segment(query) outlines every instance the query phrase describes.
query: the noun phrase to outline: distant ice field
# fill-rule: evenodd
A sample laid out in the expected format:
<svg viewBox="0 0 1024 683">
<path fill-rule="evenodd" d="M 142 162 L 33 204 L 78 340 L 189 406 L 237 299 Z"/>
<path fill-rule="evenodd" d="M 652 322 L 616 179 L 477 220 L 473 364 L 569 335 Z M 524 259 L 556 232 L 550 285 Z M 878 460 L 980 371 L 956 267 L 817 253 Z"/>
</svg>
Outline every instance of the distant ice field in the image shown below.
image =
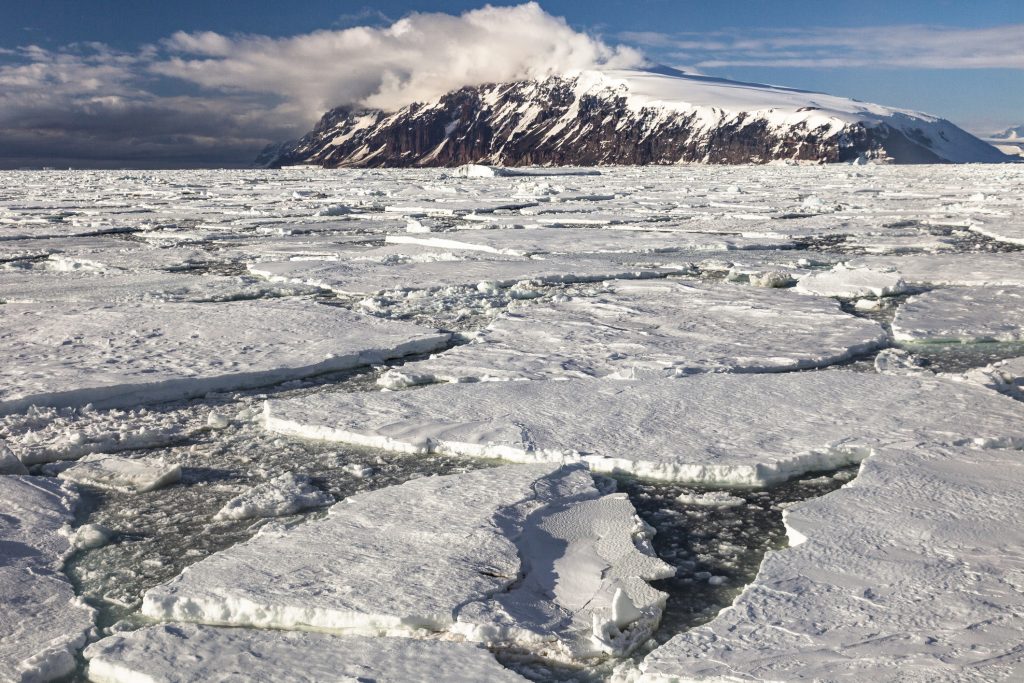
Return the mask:
<svg viewBox="0 0 1024 683">
<path fill-rule="evenodd" d="M 1024 677 L 1024 550 L 1020 530 L 1024 473 L 1024 166 L 808 166 L 778 162 L 762 166 L 533 169 L 516 175 L 483 169 L 0 172 L 0 681 L 324 680 L 493 680 L 654 682 L 737 679 L 1014 680 Z"/>
</svg>

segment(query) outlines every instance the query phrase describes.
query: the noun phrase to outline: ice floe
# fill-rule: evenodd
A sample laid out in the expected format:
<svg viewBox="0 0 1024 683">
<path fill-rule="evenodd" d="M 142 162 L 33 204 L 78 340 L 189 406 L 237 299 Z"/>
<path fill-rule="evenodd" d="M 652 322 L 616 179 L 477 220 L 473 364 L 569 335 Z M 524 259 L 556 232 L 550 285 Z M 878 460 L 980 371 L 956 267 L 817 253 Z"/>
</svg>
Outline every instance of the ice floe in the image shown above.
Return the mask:
<svg viewBox="0 0 1024 683">
<path fill-rule="evenodd" d="M 9 475 L 0 477 L 0 623 L 0 678 L 27 683 L 50 681 L 72 673 L 76 665 L 75 656 L 93 627 L 92 610 L 77 598 L 70 583 L 61 572 L 65 559 L 73 552 L 70 529 L 78 496 L 68 487 L 51 478 Z"/>
<path fill-rule="evenodd" d="M 892 323 L 892 328 L 895 339 L 902 342 L 942 343 L 1016 342 L 1024 341 L 1024 287 L 973 287 L 934 290 L 911 298 L 900 306 Z"/>
<path fill-rule="evenodd" d="M 0 396 L 0 414 L 23 410 L 32 405 L 66 406 L 88 404 L 121 406 L 201 395 L 211 391 L 254 386 L 381 362 L 389 358 L 435 350 L 446 343 L 449 335 L 403 323 L 387 321 L 301 300 L 269 300 L 203 304 L 176 303 L 111 306 L 72 306 L 7 304 L 0 306 L 0 349 L 9 360 L 0 370 L 4 392 Z"/>
<path fill-rule="evenodd" d="M 105 454 L 93 454 L 84 457 L 73 465 L 59 473 L 59 478 L 78 483 L 122 491 L 144 493 L 177 483 L 181 480 L 181 468 L 176 464 L 170 463 L 158 458 L 129 458 Z"/>
<path fill-rule="evenodd" d="M 253 488 L 228 501 L 214 517 L 214 521 L 221 520 L 284 516 L 294 514 L 302 510 L 314 507 L 320 507 L 334 503 L 334 498 L 314 486 L 308 476 L 285 473 Z"/>
<path fill-rule="evenodd" d="M 776 291 L 752 290 L 741 285 L 708 286 L 674 281 L 609 281 L 592 296 L 563 297 L 541 303 L 515 303 L 470 343 L 421 361 L 390 370 L 378 383 L 391 388 L 421 383 L 604 376 L 630 378 L 640 375 L 680 376 L 700 372 L 769 372 L 819 367 L 838 362 L 888 344 L 887 333 L 875 322 L 855 318 L 841 311 L 837 303 Z"/>
<path fill-rule="evenodd" d="M 822 498 L 788 507 L 784 515 L 792 547 L 767 555 L 753 584 L 710 623 L 679 635 L 647 656 L 640 666 L 642 683 L 700 680 L 1013 680 L 1022 673 L 1019 621 L 1024 605 L 1020 584 L 1024 555 L 1024 462 L 1021 451 L 964 449 L 908 444 L 906 448 L 884 448 L 863 463 L 856 481 Z"/>
<path fill-rule="evenodd" d="M 317 683 L 323 681 L 393 683 L 479 683 L 483 681 L 513 683 L 527 680 L 497 663 L 492 655 L 480 646 L 449 641 L 334 635 L 330 634 L 213 627 L 189 624 L 169 624 L 149 627 L 134 632 L 114 635 L 89 646 L 84 653 L 89 662 L 89 679 L 97 683 L 133 683 L 144 680 L 153 683 L 177 683 L 231 679 L 285 683 Z"/>
<path fill-rule="evenodd" d="M 875 448 L 909 439 L 939 439 L 949 443 L 974 442 L 985 444 L 1024 443 L 1024 416 L 1018 403 L 981 387 L 938 379 L 832 371 L 776 374 L 707 374 L 671 380 L 580 380 L 433 385 L 412 391 L 356 394 L 332 394 L 266 402 L 264 424 L 269 431 L 298 437 L 363 445 L 412 454 L 434 452 L 526 462 L 583 460 L 595 471 L 628 473 L 656 479 L 750 485 L 770 484 L 808 472 L 857 463 Z M 970 420 L 950 422 L 949 415 L 972 415 Z"/>
<path fill-rule="evenodd" d="M 907 289 L 906 284 L 897 272 L 877 270 L 869 268 L 850 267 L 845 264 L 840 264 L 827 271 L 815 271 L 800 278 L 796 285 L 796 291 L 807 294 L 830 297 L 847 298 L 891 296 L 902 293 Z"/>
<path fill-rule="evenodd" d="M 664 597 L 645 583 L 673 571 L 655 558 L 647 540 L 651 531 L 635 518 L 632 506 L 621 493 L 601 497 L 584 467 L 545 465 L 508 466 L 443 477 L 420 478 L 396 487 L 355 495 L 333 506 L 326 517 L 292 527 L 266 527 L 253 539 L 216 554 L 186 569 L 179 577 L 146 593 L 142 610 L 149 618 L 254 627 L 406 635 L 420 631 L 453 632 L 497 646 L 512 645 L 550 654 L 624 652 L 647 639 L 658 621 Z"/>
</svg>

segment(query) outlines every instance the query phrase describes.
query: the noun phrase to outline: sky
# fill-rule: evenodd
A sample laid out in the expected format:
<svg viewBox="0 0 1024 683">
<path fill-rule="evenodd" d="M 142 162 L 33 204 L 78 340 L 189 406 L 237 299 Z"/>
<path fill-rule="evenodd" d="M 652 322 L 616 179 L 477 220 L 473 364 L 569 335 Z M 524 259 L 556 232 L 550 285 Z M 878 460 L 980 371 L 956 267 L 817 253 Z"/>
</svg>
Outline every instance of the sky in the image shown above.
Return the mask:
<svg viewBox="0 0 1024 683">
<path fill-rule="evenodd" d="M 1024 4 L 1021 0 L 789 2 L 785 0 L 543 0 L 539 3 L 420 0 L 306 0 L 291 3 L 269 0 L 0 0 L 0 168 L 36 167 L 133 168 L 247 166 L 264 145 L 302 136 L 328 108 L 343 104 L 389 108 L 432 98 L 462 85 L 544 76 L 575 68 L 664 64 L 703 74 L 818 91 L 940 115 L 979 135 L 1024 123 Z"/>
</svg>

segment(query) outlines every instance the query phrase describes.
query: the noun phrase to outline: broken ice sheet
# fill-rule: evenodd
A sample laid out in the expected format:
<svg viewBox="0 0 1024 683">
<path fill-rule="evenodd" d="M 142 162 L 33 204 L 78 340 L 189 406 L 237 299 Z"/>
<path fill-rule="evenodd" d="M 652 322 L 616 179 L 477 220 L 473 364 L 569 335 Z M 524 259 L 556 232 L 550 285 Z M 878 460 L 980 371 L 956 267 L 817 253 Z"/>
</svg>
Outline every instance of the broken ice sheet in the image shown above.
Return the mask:
<svg viewBox="0 0 1024 683">
<path fill-rule="evenodd" d="M 827 271 L 816 271 L 803 276 L 798 280 L 795 290 L 801 293 L 821 296 L 851 299 L 861 297 L 880 297 L 900 294 L 907 290 L 906 284 L 897 272 L 877 270 L 866 268 L 852 268 L 845 264 L 840 264 Z"/>
<path fill-rule="evenodd" d="M 0 368 L 0 413 L 20 412 L 33 405 L 66 406 L 83 405 L 120 406 L 185 398 L 210 392 L 257 386 L 380 362 L 390 358 L 434 350 L 447 343 L 449 335 L 403 323 L 388 321 L 316 304 L 312 301 L 286 299 L 205 304 L 174 303 L 128 304 L 119 306 L 6 304 L 0 307 L 0 351 L 12 361 Z"/>
<path fill-rule="evenodd" d="M 170 624 L 147 627 L 135 632 L 111 636 L 89 646 L 84 654 L 89 662 L 89 680 L 105 683 L 130 683 L 141 680 L 153 683 L 184 683 L 190 681 L 262 681 L 268 683 L 319 683 L 325 681 L 372 681 L 378 683 L 478 683 L 485 681 L 499 683 L 524 682 L 523 678 L 503 667 L 482 647 L 458 642 L 404 638 L 387 638 L 288 631 L 214 627 L 188 624 Z"/>
<path fill-rule="evenodd" d="M 665 596 L 649 588 L 645 581 L 666 576 L 671 570 L 655 558 L 648 542 L 649 528 L 642 526 L 622 493 L 601 497 L 584 467 L 541 464 L 501 467 L 456 475 L 416 479 L 402 485 L 352 496 L 331 508 L 326 517 L 291 527 L 264 527 L 256 537 L 189 566 L 179 577 L 146 593 L 141 611 L 150 618 L 243 626 L 402 635 L 423 631 L 453 631 L 496 646 L 518 646 L 552 656 L 623 654 L 648 638 L 658 621 Z M 492 604 L 487 599 L 514 586 L 518 587 Z"/>
<path fill-rule="evenodd" d="M 862 257 L 849 260 L 846 264 L 852 268 L 866 268 L 874 270 L 896 272 L 906 283 L 914 285 L 985 286 L 1024 286 L 1024 252 L 1004 253 L 970 253 L 950 255 L 930 254 L 920 254 L 897 257 Z"/>
<path fill-rule="evenodd" d="M 935 290 L 910 298 L 899 307 L 892 325 L 895 340 L 903 342 L 931 343 L 1024 342 L 1024 287 L 960 287 Z"/>
<path fill-rule="evenodd" d="M 0 475 L 0 637 L 0 678 L 31 683 L 48 681 L 70 674 L 76 666 L 75 656 L 93 625 L 92 610 L 77 598 L 71 585 L 61 572 L 64 561 L 73 551 L 68 530 L 78 498 L 69 485 L 50 478 L 9 475 Z"/>
<path fill-rule="evenodd" d="M 562 297 L 540 303 L 514 303 L 469 344 L 388 371 L 379 382 L 390 389 L 419 383 L 581 377 L 681 376 L 699 372 L 773 372 L 818 367 L 840 362 L 887 344 L 887 334 L 878 324 L 845 314 L 835 302 L 798 296 L 788 292 L 755 290 L 739 285 L 714 286 L 660 280 L 635 282 L 615 281 L 599 286 L 591 296 Z"/>
<path fill-rule="evenodd" d="M 1016 402 L 981 387 L 939 379 L 838 371 L 770 374 L 702 374 L 680 379 L 611 380 L 601 379 L 435 385 L 403 392 L 319 395 L 266 402 L 263 422 L 268 430 L 297 437 L 370 446 L 411 454 L 441 453 L 524 462 L 581 460 L 597 471 L 627 473 L 654 479 L 751 485 L 772 484 L 808 471 L 829 469 L 858 462 L 875 448 L 905 439 L 940 439 L 944 442 L 1024 443 L 1024 416 Z M 948 415 L 972 415 L 971 421 L 949 422 Z M 566 409 L 581 419 L 565 420 Z M 765 397 L 771 397 L 771 410 L 765 410 Z"/>
<path fill-rule="evenodd" d="M 214 521 L 229 519 L 241 519 L 263 517 L 276 517 L 290 515 L 309 508 L 326 506 L 335 502 L 333 497 L 315 487 L 308 476 L 285 473 L 256 486 L 228 501 L 214 517 Z"/>
<path fill-rule="evenodd" d="M 896 671 L 915 680 L 1018 679 L 1024 667 L 1017 624 L 1024 603 L 1019 587 L 1020 567 L 1024 565 L 1024 459 L 1019 451 L 962 449 L 912 443 L 881 450 L 862 464 L 858 479 L 838 492 L 786 508 L 785 518 L 792 547 L 767 555 L 755 580 L 735 602 L 706 625 L 681 633 L 646 657 L 641 666 L 640 682 L 729 678 L 771 680 L 848 678 L 858 680 L 891 679 Z"/>
</svg>

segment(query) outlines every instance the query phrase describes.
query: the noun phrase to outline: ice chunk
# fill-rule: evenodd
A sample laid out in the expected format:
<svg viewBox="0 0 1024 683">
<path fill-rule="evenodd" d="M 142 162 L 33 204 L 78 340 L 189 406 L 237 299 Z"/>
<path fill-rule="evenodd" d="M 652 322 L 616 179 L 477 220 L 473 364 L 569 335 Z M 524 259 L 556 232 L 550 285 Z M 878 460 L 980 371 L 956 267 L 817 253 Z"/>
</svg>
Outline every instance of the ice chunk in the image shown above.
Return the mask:
<svg viewBox="0 0 1024 683">
<path fill-rule="evenodd" d="M 802 277 L 797 281 L 796 290 L 801 293 L 832 297 L 851 298 L 870 296 L 876 297 L 896 295 L 906 291 L 906 284 L 898 273 L 864 268 L 852 268 L 844 264 L 840 264 L 827 271 L 816 271 Z"/>
<path fill-rule="evenodd" d="M 21 411 L 32 405 L 66 406 L 92 403 L 105 406 L 126 405 L 182 398 L 218 391 L 256 386 L 374 363 L 399 356 L 435 350 L 447 342 L 449 335 L 402 323 L 383 320 L 302 300 L 268 300 L 207 304 L 144 304 L 117 306 L 87 306 L 6 304 L 0 307 L 0 350 L 8 360 L 0 369 L 0 414 Z"/>
<path fill-rule="evenodd" d="M 49 478 L 11 475 L 0 477 L 0 603 L 0 673 L 2 679 L 35 683 L 52 680 L 70 674 L 75 668 L 75 652 L 85 644 L 87 634 L 93 628 L 92 610 L 77 598 L 71 585 L 60 571 L 64 562 L 73 550 L 68 526 L 73 520 L 73 509 L 78 497 L 69 487 Z"/>
<path fill-rule="evenodd" d="M 526 680 L 497 663 L 491 654 L 479 646 L 448 641 L 332 635 L 319 633 L 222 628 L 188 624 L 170 624 L 148 627 L 131 633 L 114 635 L 89 646 L 84 654 L 89 661 L 89 679 L 101 683 L 132 683 L 143 680 L 153 683 L 184 683 L 188 681 L 227 680 L 234 677 L 251 681 L 272 681 L 276 683 L 316 683 L 324 681 L 373 681 L 378 683 L 478 683 L 485 681 L 512 683 Z"/>
<path fill-rule="evenodd" d="M 334 506 L 326 517 L 290 528 L 266 527 L 251 540 L 211 556 L 184 571 L 180 577 L 146 592 L 142 612 L 151 618 L 231 625 L 344 632 L 354 630 L 392 635 L 422 630 L 459 632 L 485 642 L 590 654 L 590 615 L 609 611 L 615 588 L 623 588 L 643 613 L 642 623 L 624 625 L 622 630 L 647 637 L 660 617 L 664 596 L 646 585 L 645 580 L 664 576 L 672 570 L 655 557 L 646 540 L 650 530 L 640 523 L 626 497 L 616 494 L 601 498 L 585 468 L 544 464 L 502 467 L 443 477 L 420 478 L 402 485 L 353 496 Z"/>
<path fill-rule="evenodd" d="M 746 500 L 723 491 L 709 491 L 707 492 L 684 492 L 677 497 L 678 501 L 684 504 L 706 507 L 725 508 L 738 507 L 746 504 Z"/>
<path fill-rule="evenodd" d="M 105 454 L 92 454 L 83 458 L 59 474 L 60 478 L 82 484 L 86 484 L 126 492 L 148 492 L 177 483 L 181 478 L 181 468 L 176 464 L 169 463 L 159 458 L 129 458 Z"/>
<path fill-rule="evenodd" d="M 757 485 L 773 483 L 807 472 L 858 462 L 875 448 L 903 440 L 1024 444 L 1024 418 L 1019 403 L 981 387 L 934 378 L 904 377 L 844 371 L 772 374 L 704 374 L 681 379 L 610 380 L 604 379 L 435 385 L 413 391 L 351 394 L 327 394 L 266 402 L 264 420 L 267 430 L 299 437 L 372 446 L 411 454 L 437 452 L 524 462 L 582 460 L 599 472 L 625 472 L 656 479 Z M 949 415 L 971 415 L 971 420 L 950 421 Z"/>
<path fill-rule="evenodd" d="M 971 230 L 995 240 L 1011 244 L 1024 245 L 1024 222 L 1018 218 L 1014 220 L 988 220 L 975 222 L 971 227 Z"/>
<path fill-rule="evenodd" d="M 308 508 L 325 506 L 334 503 L 333 497 L 315 487 L 308 476 L 286 473 L 254 487 L 248 491 L 228 501 L 215 516 L 214 520 L 239 519 L 290 515 Z"/>
<path fill-rule="evenodd" d="M 797 546 L 766 555 L 756 579 L 734 603 L 706 625 L 681 633 L 646 657 L 641 666 L 643 683 L 684 680 L 887 680 L 904 675 L 914 680 L 1019 679 L 1024 667 L 1019 653 L 1024 631 L 1019 615 L 1024 609 L 1024 595 L 1019 588 L 1020 567 L 1024 565 L 1024 464 L 1019 451 L 958 449 L 925 444 L 910 450 L 883 448 L 862 464 L 858 479 L 837 492 L 786 508 L 785 521 Z"/>
<path fill-rule="evenodd" d="M 911 298 L 898 308 L 892 327 L 895 339 L 899 341 L 937 343 L 1015 342 L 1024 340 L 1024 287 L 983 288 L 983 287 L 934 290 Z"/>
<path fill-rule="evenodd" d="M 632 377 L 644 374 L 679 376 L 700 372 L 781 371 L 825 366 L 888 344 L 888 336 L 878 323 L 849 316 L 836 303 L 774 290 L 755 290 L 739 285 L 692 285 L 674 281 L 654 280 L 636 282 L 616 281 L 605 284 L 600 293 L 537 304 L 512 304 L 507 313 L 495 321 L 472 342 L 426 360 L 390 370 L 379 382 L 390 389 L 415 383 L 598 376 Z"/>
<path fill-rule="evenodd" d="M 0 475 L 8 475 L 6 474 L 21 475 L 28 474 L 28 470 L 9 448 L 4 440 L 0 438 Z"/>
<path fill-rule="evenodd" d="M 930 254 L 910 255 L 898 258 L 868 257 L 853 259 L 847 263 L 850 267 L 895 271 L 908 283 L 916 285 L 952 285 L 971 286 L 980 285 L 1003 286 L 1024 286 L 1024 252 L 1004 253 L 967 253 L 951 255 L 934 255 Z"/>
<path fill-rule="evenodd" d="M 918 358 L 904 349 L 889 348 L 883 350 L 877 354 L 874 360 L 874 369 L 881 374 L 916 374 L 928 371 L 921 364 Z"/>
</svg>

